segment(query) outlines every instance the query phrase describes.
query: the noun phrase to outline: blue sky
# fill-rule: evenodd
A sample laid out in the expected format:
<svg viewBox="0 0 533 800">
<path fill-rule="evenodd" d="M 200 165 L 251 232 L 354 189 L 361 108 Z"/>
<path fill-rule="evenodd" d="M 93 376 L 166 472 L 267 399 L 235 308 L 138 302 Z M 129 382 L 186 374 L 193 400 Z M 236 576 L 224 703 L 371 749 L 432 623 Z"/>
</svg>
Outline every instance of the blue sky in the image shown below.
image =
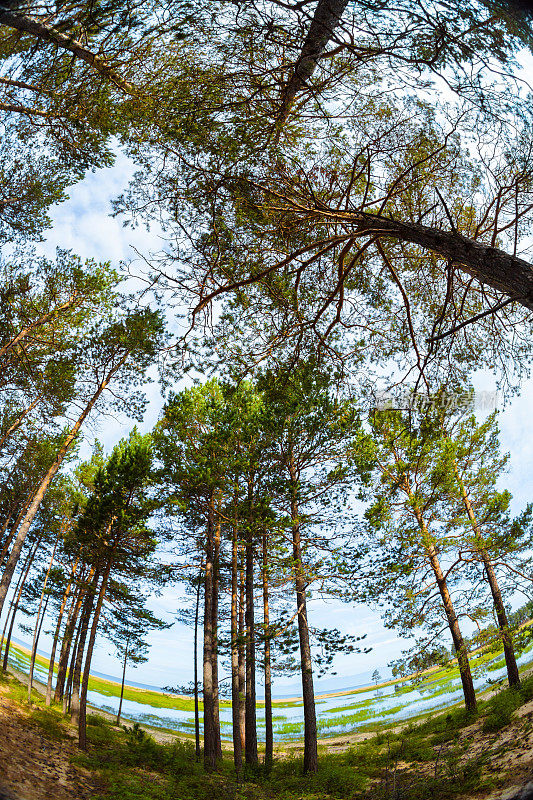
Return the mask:
<svg viewBox="0 0 533 800">
<path fill-rule="evenodd" d="M 149 232 L 141 228 L 124 228 L 120 219 L 110 217 L 111 200 L 124 189 L 131 174 L 131 164 L 123 157 L 119 157 L 114 167 L 90 174 L 70 190 L 70 199 L 53 210 L 53 226 L 46 234 L 46 241 L 37 248 L 46 255 L 53 257 L 56 246 L 72 250 L 81 257 L 117 263 L 136 258 L 135 250 L 146 253 L 161 247 L 160 232 L 154 228 Z M 384 628 L 378 615 L 366 607 L 344 605 L 335 601 L 314 600 L 310 605 L 311 623 L 320 627 L 332 625 L 352 634 L 367 634 L 367 644 L 373 648 L 369 654 L 337 657 L 335 665 L 338 675 L 334 682 L 338 686 L 346 687 L 362 683 L 376 667 L 385 675 L 387 662 L 396 658 L 407 643 Z M 500 417 L 503 449 L 511 453 L 510 470 L 505 483 L 514 496 L 514 510 L 519 511 L 533 496 L 533 438 L 530 434 L 533 405 L 533 379 L 525 381 L 520 395 L 502 409 Z M 149 661 L 129 674 L 129 678 L 155 685 L 187 683 L 192 677 L 192 631 L 178 624 L 169 630 L 153 635 Z M 93 433 L 102 441 L 107 451 L 132 428 L 133 421 L 102 418 Z M 119 666 L 114 656 L 112 645 L 103 639 L 98 646 L 92 663 L 95 670 L 114 675 L 119 674 Z M 154 600 L 154 609 L 169 620 L 182 604 L 182 591 L 178 585 L 165 590 L 162 596 Z M 149 403 L 142 430 L 150 430 L 159 415 L 162 401 L 157 385 L 151 383 L 147 392 Z M 478 373 L 474 384 L 480 389 L 494 389 L 494 378 L 488 374 Z M 281 692 L 297 684 L 296 678 L 276 680 Z M 322 683 L 322 688 L 331 688 L 332 680 Z M 42 640 L 41 649 L 47 650 L 47 640 Z"/>
</svg>

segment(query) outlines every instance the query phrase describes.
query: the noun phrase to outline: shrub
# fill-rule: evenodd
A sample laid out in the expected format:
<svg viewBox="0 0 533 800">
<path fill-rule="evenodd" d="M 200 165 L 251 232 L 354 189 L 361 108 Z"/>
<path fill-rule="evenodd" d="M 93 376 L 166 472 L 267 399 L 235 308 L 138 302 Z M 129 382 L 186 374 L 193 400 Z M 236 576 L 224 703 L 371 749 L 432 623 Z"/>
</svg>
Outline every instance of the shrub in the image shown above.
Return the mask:
<svg viewBox="0 0 533 800">
<path fill-rule="evenodd" d="M 86 722 L 87 726 L 104 726 L 108 723 L 101 715 L 92 713 L 87 715 Z"/>
<path fill-rule="evenodd" d="M 524 703 L 525 703 L 533 699 L 533 676 L 528 677 L 530 678 L 525 679 L 522 683 L 520 690 L 520 694 Z"/>
<path fill-rule="evenodd" d="M 37 709 L 32 712 L 32 719 L 40 728 L 44 734 L 49 738 L 59 740 L 64 738 L 66 734 L 61 721 L 62 717 L 56 712 L 49 710 Z"/>
<path fill-rule="evenodd" d="M 498 731 L 507 726 L 511 721 L 513 713 L 522 703 L 522 697 L 520 691 L 515 689 L 507 689 L 500 692 L 490 699 L 487 705 L 488 711 L 483 724 L 483 731 L 489 733 L 493 733 Z"/>
</svg>

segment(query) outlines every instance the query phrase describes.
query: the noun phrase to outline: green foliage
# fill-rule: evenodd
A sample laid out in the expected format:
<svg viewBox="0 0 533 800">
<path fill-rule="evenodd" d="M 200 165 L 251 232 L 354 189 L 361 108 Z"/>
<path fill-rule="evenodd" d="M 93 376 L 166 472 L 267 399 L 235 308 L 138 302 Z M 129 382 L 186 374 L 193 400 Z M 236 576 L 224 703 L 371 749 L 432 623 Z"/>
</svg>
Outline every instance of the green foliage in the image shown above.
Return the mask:
<svg viewBox="0 0 533 800">
<path fill-rule="evenodd" d="M 496 693 L 487 703 L 487 711 L 483 723 L 483 731 L 489 733 L 495 733 L 510 724 L 512 720 L 514 712 L 525 702 L 529 701 L 533 696 L 533 678 L 531 677 L 524 681 L 520 688 L 507 688 Z"/>
<path fill-rule="evenodd" d="M 59 740 L 65 739 L 67 735 L 63 722 L 63 714 L 49 709 L 40 709 L 38 708 L 32 711 L 31 717 L 32 721 L 36 723 L 47 737 L 52 739 Z"/>
</svg>

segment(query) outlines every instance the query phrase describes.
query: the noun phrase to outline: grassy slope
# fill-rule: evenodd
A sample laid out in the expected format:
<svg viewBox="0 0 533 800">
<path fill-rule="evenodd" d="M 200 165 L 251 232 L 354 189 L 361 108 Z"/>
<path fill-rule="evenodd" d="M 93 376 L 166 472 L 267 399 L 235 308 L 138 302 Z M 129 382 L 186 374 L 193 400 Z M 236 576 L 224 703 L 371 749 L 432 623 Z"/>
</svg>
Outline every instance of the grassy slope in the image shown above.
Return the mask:
<svg viewBox="0 0 533 800">
<path fill-rule="evenodd" d="M 230 758 L 225 759 L 217 775 L 207 775 L 195 761 L 192 743 L 177 739 L 168 744 L 158 744 L 141 728 L 117 729 L 97 715 L 89 715 L 89 750 L 73 757 L 72 761 L 100 779 L 101 790 L 93 800 L 249 800 L 391 800 L 399 795 L 404 800 L 421 800 L 486 795 L 491 789 L 509 782 L 509 773 L 519 780 L 522 773 L 511 757 L 520 743 L 530 748 L 533 737 L 533 677 L 524 681 L 521 692 L 506 690 L 481 703 L 478 717 L 469 716 L 461 710 L 431 716 L 417 725 L 410 725 L 402 731 L 386 730 L 338 754 L 321 747 L 319 775 L 303 777 L 301 754 L 279 753 L 269 777 L 261 769 L 247 775 L 245 782 L 236 783 Z M 73 733 L 68 722 L 57 709 L 44 709 L 41 698 L 35 695 L 33 719 L 45 736 L 56 741 Z M 26 687 L 9 677 L 8 688 L 10 698 L 23 706 Z M 499 765 L 502 759 L 508 759 L 506 772 Z M 523 766 L 532 769 L 530 761 Z"/>
</svg>

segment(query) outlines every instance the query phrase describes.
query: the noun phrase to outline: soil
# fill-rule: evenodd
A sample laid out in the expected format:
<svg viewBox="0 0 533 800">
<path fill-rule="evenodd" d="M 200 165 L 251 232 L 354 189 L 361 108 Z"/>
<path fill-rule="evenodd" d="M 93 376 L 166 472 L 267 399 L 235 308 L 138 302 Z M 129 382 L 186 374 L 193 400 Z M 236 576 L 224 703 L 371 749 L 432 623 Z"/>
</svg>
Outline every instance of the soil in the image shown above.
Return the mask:
<svg viewBox="0 0 533 800">
<path fill-rule="evenodd" d="M 31 710 L 16 703 L 7 696 L 8 687 L 0 685 L 0 800 L 7 798 L 15 800 L 88 800 L 96 795 L 101 785 L 98 779 L 91 773 L 70 763 L 70 757 L 78 752 L 73 731 L 66 728 L 66 737 L 59 740 L 49 738 L 31 717 Z"/>
<path fill-rule="evenodd" d="M 70 762 L 71 757 L 79 752 L 76 745 L 76 733 L 68 723 L 64 723 L 65 736 L 61 739 L 50 738 L 31 716 L 31 709 L 12 700 L 8 695 L 8 687 L 0 684 L 0 800 L 90 800 L 103 788 L 98 776 Z M 521 793 L 526 785 L 533 780 L 533 700 L 516 711 L 511 724 L 495 734 L 483 733 L 483 719 L 460 731 L 458 740 L 443 745 L 439 758 L 445 759 L 447 747 L 468 745 L 468 751 L 463 757 L 469 759 L 488 754 L 486 771 L 494 777 L 494 790 L 489 794 L 466 795 L 460 800 L 509 800 L 524 797 Z M 321 740 L 321 744 L 335 752 L 340 752 L 375 734 L 362 732 Z M 146 728 L 159 742 L 169 742 L 178 737 L 166 732 Z M 302 745 L 296 744 L 278 748 L 277 756 L 281 757 L 289 751 L 299 752 Z M 421 775 L 425 770 L 434 770 L 434 762 L 415 764 Z M 415 765 L 399 763 L 398 770 L 411 770 Z M 108 718 L 112 715 L 93 709 Z M 533 799 L 533 792 L 524 796 Z M 36 690 L 44 689 L 38 684 Z"/>
</svg>

